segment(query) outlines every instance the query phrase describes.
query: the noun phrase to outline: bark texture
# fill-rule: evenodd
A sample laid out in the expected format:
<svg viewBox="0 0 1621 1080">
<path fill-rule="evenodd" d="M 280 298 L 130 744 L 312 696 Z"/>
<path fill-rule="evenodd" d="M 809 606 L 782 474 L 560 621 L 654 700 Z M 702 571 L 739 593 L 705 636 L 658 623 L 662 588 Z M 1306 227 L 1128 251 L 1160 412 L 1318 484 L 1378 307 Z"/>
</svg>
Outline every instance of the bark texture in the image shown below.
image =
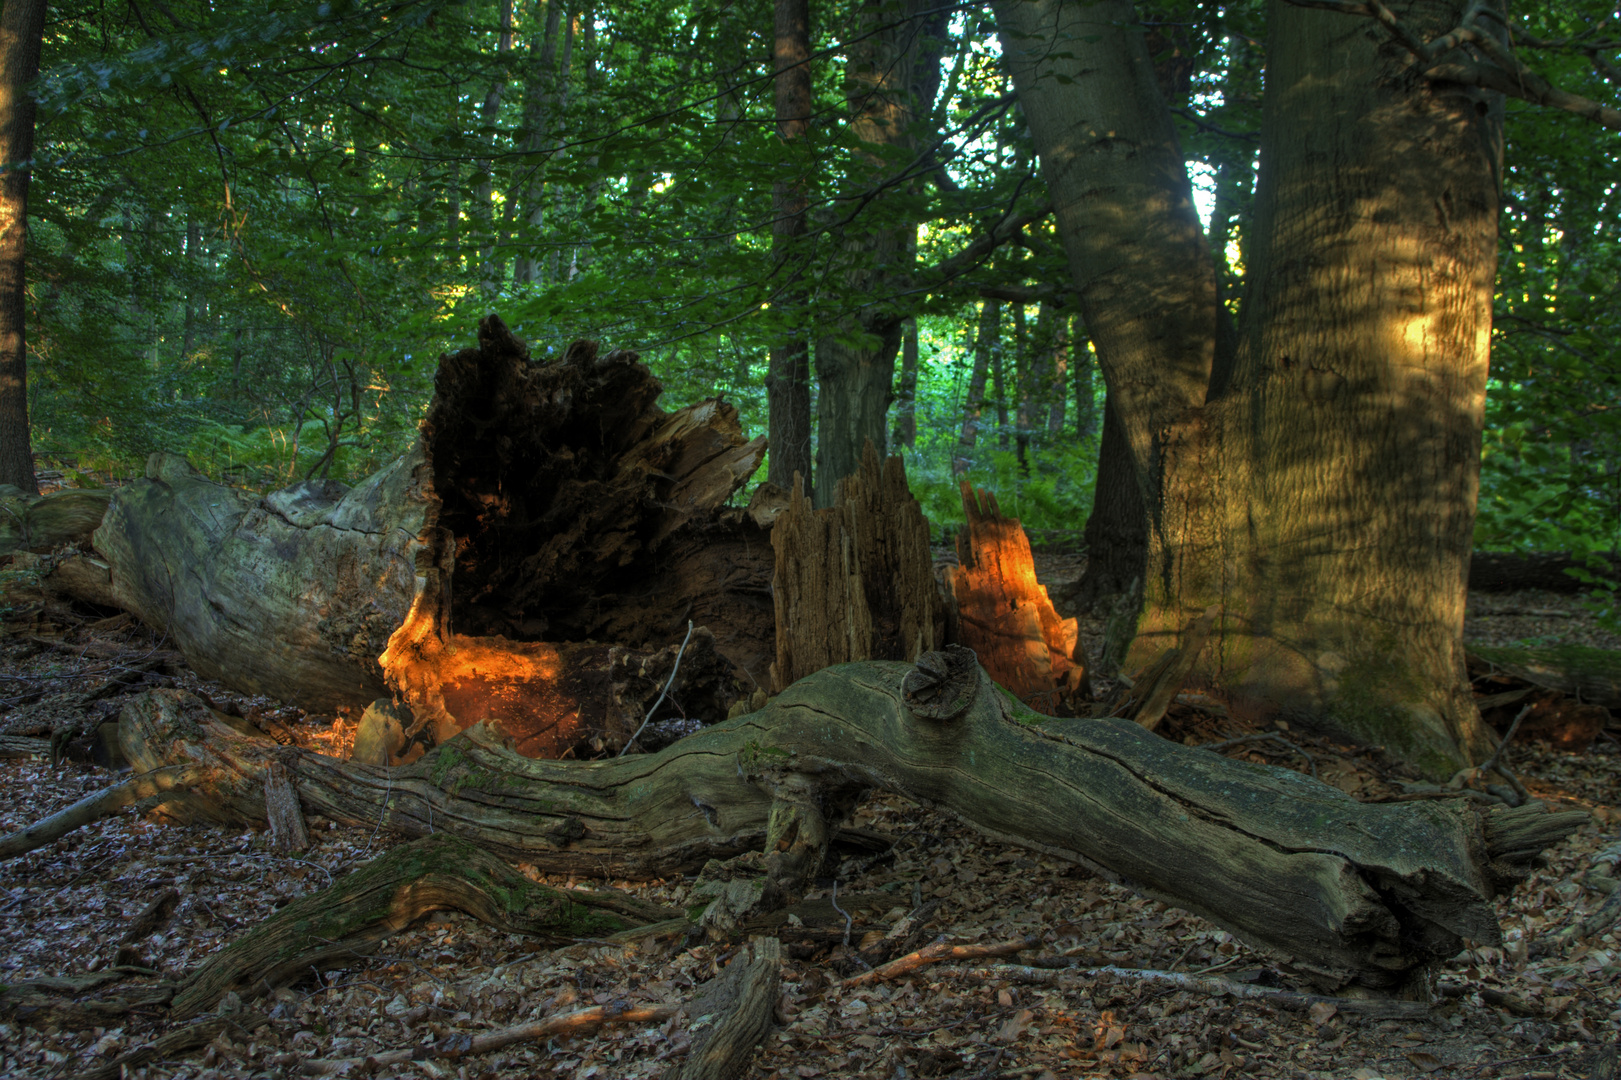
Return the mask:
<svg viewBox="0 0 1621 1080">
<path fill-rule="evenodd" d="M 211 483 L 173 455 L 153 455 L 146 479 L 119 489 L 94 540 L 116 602 L 169 633 L 198 672 L 237 688 L 325 709 L 396 695 L 409 707 L 415 731 L 431 744 L 486 716 L 499 719 L 526 752 L 551 755 L 593 738 L 620 745 L 639 725 L 672 668 L 689 619 L 698 623 L 673 690 L 672 711 L 717 720 L 743 691 L 768 679 L 773 624 L 766 532 L 742 513 L 718 510 L 760 462 L 764 440 L 744 443 L 733 407 L 714 399 L 668 414 L 655 404 L 661 386 L 631 352 L 599 355 L 594 345 L 577 342 L 560 360 L 539 365 L 493 315 L 480 324 L 480 346 L 443 358 L 426 422 L 415 451 L 350 490 L 333 482 L 303 484 L 259 498 Z"/>
<path fill-rule="evenodd" d="M 47 0 L 8 0 L 0 9 L 0 484 L 10 484 L 29 494 L 39 493 L 31 453 L 27 392 L 26 305 L 26 243 L 28 199 L 35 128 L 36 104 L 28 89 L 38 74 Z"/>
<path fill-rule="evenodd" d="M 1006 54 L 1054 196 L 1059 227 L 1143 499 L 1148 540 L 1143 606 L 1126 667 L 1140 669 L 1210 606 L 1224 611 L 1193 680 L 1227 694 L 1231 708 L 1256 716 L 1281 716 L 1395 750 L 1441 778 L 1491 750 L 1463 677 L 1462 616 L 1477 478 L 1493 273 L 1500 110 L 1491 94 L 1425 81 L 1406 52 L 1354 20 L 1280 1 L 1272 10 L 1260 178 L 1244 315 L 1235 352 L 1227 352 L 1213 264 L 1189 198 L 1186 171 L 1130 4 L 1034 0 L 996 6 Z M 1426 35 L 1455 25 L 1460 5 L 1402 3 L 1395 12 Z"/>
<path fill-rule="evenodd" d="M 869 659 L 911 660 L 943 643 L 945 617 L 933 575 L 927 523 L 908 488 L 902 459 L 891 456 L 880 465 L 875 448 L 868 442 L 861 470 L 841 481 L 835 506 L 816 511 L 802 494 L 796 494 L 773 526 L 771 541 L 777 559 L 772 588 L 776 606 L 777 656 L 772 668 L 773 693 L 829 665 Z"/>
<path fill-rule="evenodd" d="M 1367 804 L 1294 772 L 1245 763 L 1165 741 L 1129 721 L 1053 721 L 1018 707 L 959 652 L 928 654 L 918 666 L 876 661 L 830 668 L 796 684 L 760 711 L 701 730 L 659 753 L 588 763 L 526 759 L 504 747 L 498 731 L 481 723 L 411 765 L 390 769 L 339 761 L 240 733 L 185 692 L 154 690 L 133 700 L 121 720 L 120 740 L 135 769 L 195 769 L 201 777 L 189 792 L 168 792 L 160 809 L 176 817 L 265 821 L 263 772 L 273 760 L 287 766 L 306 812 L 416 835 L 447 834 L 548 870 L 659 877 L 753 850 L 797 815 L 811 831 L 831 832 L 864 790 L 879 789 L 940 806 L 993 837 L 1086 864 L 1109 878 L 1212 919 L 1333 987 L 1352 983 L 1387 992 L 1407 988 L 1432 962 L 1455 954 L 1463 937 L 1485 944 L 1500 940 L 1491 898 L 1528 869 L 1539 850 L 1586 819 L 1582 813 L 1549 814 L 1541 806 L 1483 809 L 1465 800 Z"/>
</svg>

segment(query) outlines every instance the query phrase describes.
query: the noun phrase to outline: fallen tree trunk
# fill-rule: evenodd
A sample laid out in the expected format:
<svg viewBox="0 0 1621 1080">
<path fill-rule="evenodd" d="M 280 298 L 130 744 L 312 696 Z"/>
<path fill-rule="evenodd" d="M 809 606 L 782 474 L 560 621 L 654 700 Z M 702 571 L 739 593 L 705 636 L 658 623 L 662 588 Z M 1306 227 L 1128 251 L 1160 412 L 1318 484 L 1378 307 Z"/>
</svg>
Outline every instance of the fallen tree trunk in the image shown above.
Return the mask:
<svg viewBox="0 0 1621 1080">
<path fill-rule="evenodd" d="M 1433 962 L 1455 954 L 1462 940 L 1499 941 L 1492 898 L 1525 872 L 1542 849 L 1586 819 L 1581 813 L 1548 814 L 1538 806 L 1484 809 L 1467 801 L 1366 804 L 1293 772 L 1239 762 L 1165 741 L 1128 721 L 1050 720 L 1019 708 L 958 651 L 927 654 L 917 666 L 876 661 L 827 669 L 796 684 L 760 711 L 699 731 L 659 753 L 588 763 L 526 759 L 505 748 L 499 728 L 481 723 L 411 765 L 389 768 L 348 763 L 245 736 L 182 691 L 149 691 L 125 709 L 119 738 L 137 771 L 189 765 L 207 776 L 188 793 L 168 793 L 161 809 L 177 817 L 264 822 L 264 771 L 273 759 L 286 765 L 306 811 L 414 835 L 448 833 L 548 870 L 659 877 L 750 851 L 790 849 L 795 836 L 826 837 L 865 789 L 882 789 L 943 808 L 991 836 L 1088 865 L 1107 878 L 1211 919 L 1333 989 L 1351 983 L 1382 992 L 1407 991 Z"/>
<path fill-rule="evenodd" d="M 479 323 L 479 346 L 442 358 L 433 401 L 413 451 L 352 489 L 330 481 L 298 484 L 262 497 L 210 482 L 175 455 L 153 454 L 145 478 L 118 489 L 94 538 L 97 559 L 77 564 L 61 584 L 126 608 L 169 635 L 199 673 L 231 687 L 325 711 L 393 694 L 408 706 L 414 729 L 439 742 L 479 719 L 498 716 L 524 753 L 553 756 L 580 744 L 617 749 L 640 725 L 672 669 L 689 620 L 697 624 L 662 716 L 717 721 L 738 698 L 767 683 L 775 647 L 767 531 L 725 503 L 761 462 L 764 441 L 745 442 L 734 407 L 714 399 L 668 414 L 655 403 L 662 387 L 632 352 L 598 353 L 593 343 L 575 342 L 559 360 L 540 364 L 493 315 Z"/>
</svg>

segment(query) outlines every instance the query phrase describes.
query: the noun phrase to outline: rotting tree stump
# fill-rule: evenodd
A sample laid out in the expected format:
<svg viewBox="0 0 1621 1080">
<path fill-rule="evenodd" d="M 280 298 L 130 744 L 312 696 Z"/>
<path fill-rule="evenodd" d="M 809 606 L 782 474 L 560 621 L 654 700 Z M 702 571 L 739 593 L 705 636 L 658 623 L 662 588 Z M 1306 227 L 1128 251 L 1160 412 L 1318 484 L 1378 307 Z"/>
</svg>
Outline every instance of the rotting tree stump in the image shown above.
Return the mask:
<svg viewBox="0 0 1621 1080">
<path fill-rule="evenodd" d="M 785 509 L 776 516 L 770 537 L 775 555 L 773 586 L 776 621 L 776 658 L 771 670 L 774 693 L 801 678 L 833 664 L 867 660 L 912 660 L 944 643 L 945 613 L 933 574 L 927 523 L 909 489 L 902 460 L 892 456 L 880 464 L 876 450 L 868 440 L 860 469 L 841 480 L 833 506 L 815 510 L 797 482 Z"/>
<path fill-rule="evenodd" d="M 1091 694 L 1084 654 L 1079 648 L 1078 621 L 1059 617 L 1044 586 L 1036 580 L 1033 552 L 1018 518 L 1004 518 L 992 493 L 982 491 L 977 494 L 967 480 L 961 481 L 961 494 L 966 520 L 957 539 L 959 564 L 952 577 L 958 623 L 958 643 L 975 651 L 988 675 L 1030 707 L 1053 716 L 1074 716 L 1087 711 Z"/>
<path fill-rule="evenodd" d="M 917 666 L 875 661 L 829 668 L 794 685 L 761 710 L 696 732 L 659 753 L 593 762 L 533 760 L 506 749 L 499 729 L 480 723 L 408 766 L 391 768 L 347 763 L 245 735 L 184 692 L 155 690 L 135 698 L 122 715 L 120 741 L 136 770 L 174 773 L 173 786 L 148 800 L 170 816 L 263 823 L 264 771 L 272 760 L 285 765 L 306 812 L 420 836 L 443 832 L 550 871 L 647 878 L 697 870 L 722 887 L 715 904 L 747 917 L 746 894 L 780 901 L 802 887 L 843 815 L 866 790 L 880 789 L 944 809 L 994 838 L 1087 865 L 1108 879 L 1204 916 L 1329 988 L 1351 985 L 1382 993 L 1413 993 L 1431 964 L 1455 954 L 1464 938 L 1489 944 L 1500 940 L 1492 899 L 1527 871 L 1541 850 L 1586 819 L 1582 813 L 1546 813 L 1538 804 L 1509 810 L 1458 799 L 1371 805 L 1298 774 L 1176 745 L 1124 720 L 1055 720 L 1025 711 L 994 687 L 964 649 L 926 654 Z M 0 857 L 16 855 L 61 834 L 45 822 L 0 841 Z"/>
<path fill-rule="evenodd" d="M 558 360 L 542 363 L 492 315 L 479 323 L 478 346 L 442 358 L 426 420 L 413 451 L 352 488 L 335 482 L 306 482 L 262 497 L 210 482 L 175 455 L 154 454 L 144 478 L 116 491 L 94 540 L 96 555 L 72 580 L 91 600 L 115 602 L 168 634 L 199 673 L 234 688 L 326 711 L 393 695 L 411 708 L 414 736 L 431 745 L 486 717 L 498 719 L 522 753 L 551 756 L 586 743 L 612 750 L 631 737 L 670 674 L 690 619 L 696 626 L 665 708 L 669 718 L 720 719 L 734 701 L 768 681 L 774 634 L 768 532 L 726 502 L 761 462 L 764 440 L 745 441 L 733 406 L 711 399 L 669 414 L 655 403 L 662 387 L 634 354 L 577 341 Z"/>
</svg>

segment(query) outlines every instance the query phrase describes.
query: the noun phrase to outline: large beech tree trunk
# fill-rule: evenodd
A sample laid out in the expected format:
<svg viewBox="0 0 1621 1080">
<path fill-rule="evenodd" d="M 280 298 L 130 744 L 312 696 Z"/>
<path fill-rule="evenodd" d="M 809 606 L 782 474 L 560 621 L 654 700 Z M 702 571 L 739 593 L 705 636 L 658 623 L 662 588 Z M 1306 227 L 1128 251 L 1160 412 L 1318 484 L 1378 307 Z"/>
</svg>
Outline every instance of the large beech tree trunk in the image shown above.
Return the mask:
<svg viewBox="0 0 1621 1080">
<path fill-rule="evenodd" d="M 1431 83 L 1416 73 L 1411 56 L 1349 18 L 1280 1 L 1272 5 L 1260 178 L 1243 327 L 1236 341 L 1223 328 L 1214 261 L 1203 240 L 1174 127 L 1159 95 L 1137 15 L 1127 0 L 1012 0 L 995 5 L 1008 62 L 1053 194 L 1057 222 L 1143 498 L 1147 543 L 1142 612 L 1126 667 L 1139 668 L 1211 605 L 1224 612 L 1195 675 L 1251 716 L 1280 716 L 1390 747 L 1438 778 L 1490 753 L 1492 744 L 1468 695 L 1461 624 L 1478 470 L 1495 255 L 1500 108 L 1494 94 Z M 1394 10 L 1428 36 L 1455 25 L 1462 5 L 1404 3 Z"/>
<path fill-rule="evenodd" d="M 736 698 L 767 681 L 774 650 L 768 534 L 741 512 L 719 509 L 760 463 L 764 440 L 744 443 L 735 408 L 712 399 L 669 414 L 655 404 L 661 386 L 631 352 L 598 355 L 594 345 L 576 342 L 559 361 L 539 364 L 493 315 L 479 323 L 479 346 L 443 358 L 421 437 L 411 453 L 350 490 L 335 482 L 305 483 L 260 498 L 209 482 L 176 456 L 153 455 L 146 478 L 118 490 L 94 539 L 111 598 L 169 634 L 198 672 L 236 687 L 321 709 L 364 704 L 391 692 L 411 707 L 417 728 L 442 741 L 474 721 L 494 717 L 528 753 L 551 755 L 587 739 L 620 745 L 635 731 L 674 666 L 689 621 L 696 624 L 667 707 L 672 715 L 719 720 Z"/>
<path fill-rule="evenodd" d="M 264 770 L 283 764 L 306 811 L 414 835 L 446 833 L 548 870 L 640 877 L 690 872 L 719 857 L 766 877 L 790 867 L 787 877 L 750 886 L 756 891 L 803 886 L 842 815 L 866 789 L 881 789 L 941 807 L 991 836 L 1082 863 L 1117 882 L 1203 915 L 1327 985 L 1408 991 L 1430 963 L 1455 954 L 1463 937 L 1485 944 L 1500 940 L 1492 898 L 1527 869 L 1539 850 L 1586 819 L 1582 813 L 1549 814 L 1539 804 L 1510 811 L 1458 799 L 1371 805 L 1291 771 L 1242 763 L 1159 739 L 1130 721 L 1054 720 L 1023 710 L 990 683 L 965 649 L 926 654 L 917 665 L 878 661 L 832 667 L 795 684 L 761 710 L 696 732 L 661 752 L 588 763 L 523 758 L 506 747 L 498 729 L 479 723 L 411 765 L 389 768 L 337 760 L 244 734 L 184 691 L 151 690 L 130 702 L 119 725 L 122 748 L 139 775 L 169 773 L 168 789 L 149 796 L 171 818 L 264 822 Z M 0 858 L 20 854 L 62 833 L 40 826 L 0 840 Z M 712 862 L 704 878 L 724 878 Z"/>
</svg>

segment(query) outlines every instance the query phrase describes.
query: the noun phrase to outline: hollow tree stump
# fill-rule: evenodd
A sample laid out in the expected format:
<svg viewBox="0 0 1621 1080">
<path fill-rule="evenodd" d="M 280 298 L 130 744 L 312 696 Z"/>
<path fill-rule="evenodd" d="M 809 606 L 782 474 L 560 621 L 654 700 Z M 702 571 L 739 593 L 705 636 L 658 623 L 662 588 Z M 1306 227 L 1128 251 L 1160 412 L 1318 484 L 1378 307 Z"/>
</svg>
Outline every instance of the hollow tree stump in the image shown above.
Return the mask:
<svg viewBox="0 0 1621 1080">
<path fill-rule="evenodd" d="M 443 357 L 421 436 L 410 453 L 353 487 L 329 481 L 299 484 L 261 497 L 210 482 L 174 454 L 151 457 L 146 478 L 117 490 L 94 538 L 98 564 L 78 568 L 94 590 L 168 633 L 199 673 L 241 690 L 327 710 L 393 696 L 408 706 L 417 727 L 441 741 L 480 719 L 497 719 L 524 752 L 548 757 L 577 746 L 614 749 L 636 731 L 671 671 L 689 619 L 697 625 L 664 708 L 669 717 L 720 720 L 734 701 L 768 680 L 773 624 L 767 531 L 725 503 L 764 456 L 764 440 L 745 441 L 735 407 L 710 399 L 669 414 L 656 404 L 662 386 L 634 354 L 576 341 L 558 360 L 540 363 L 493 315 L 480 322 L 478 346 Z"/>
</svg>

